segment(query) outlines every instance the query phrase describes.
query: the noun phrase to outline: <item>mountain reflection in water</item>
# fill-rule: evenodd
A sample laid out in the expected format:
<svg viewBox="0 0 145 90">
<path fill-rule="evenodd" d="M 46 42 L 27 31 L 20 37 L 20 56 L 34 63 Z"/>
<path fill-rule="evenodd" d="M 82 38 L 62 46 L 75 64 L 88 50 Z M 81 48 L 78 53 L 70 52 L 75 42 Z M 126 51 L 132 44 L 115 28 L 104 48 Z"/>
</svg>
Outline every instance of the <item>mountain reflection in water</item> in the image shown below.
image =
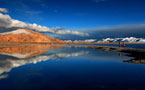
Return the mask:
<svg viewBox="0 0 145 90">
<path fill-rule="evenodd" d="M 46 61 L 50 59 L 60 60 L 71 56 L 77 56 L 82 55 L 88 53 L 87 51 L 67 52 L 62 52 L 50 53 L 45 55 L 43 54 L 49 51 L 57 50 L 63 47 L 63 46 L 47 45 L 35 45 L 33 46 L 26 46 L 16 47 L 0 48 L 0 57 L 2 57 L 0 61 L 0 80 L 1 78 L 5 78 L 9 75 L 5 74 L 2 73 L 6 72 L 10 72 L 13 68 L 21 66 L 27 64 L 31 63 L 35 64 L 39 62 Z"/>
<path fill-rule="evenodd" d="M 113 49 L 109 49 L 108 47 L 97 49 L 93 48 L 89 48 L 85 46 L 81 46 L 73 45 L 75 46 L 65 45 L 33 45 L 27 46 L 29 45 L 25 46 L 20 46 L 0 48 L 0 86 L 2 90 L 144 90 L 144 83 L 145 79 L 144 78 L 145 74 L 144 70 L 144 66 L 140 65 L 141 64 L 124 63 L 124 61 L 137 60 L 138 60 L 139 55 L 133 55 L 136 53 L 128 54 L 130 53 L 119 52 Z"/>
<path fill-rule="evenodd" d="M 68 57 L 75 56 L 84 55 L 89 53 L 91 51 L 85 50 L 76 50 L 69 52 L 66 50 L 62 50 L 59 52 L 50 52 L 53 51 L 58 51 L 66 46 L 56 45 L 31 45 L 27 46 L 20 46 L 10 47 L 0 48 L 0 58 L 1 56 L 0 65 L 0 79 L 5 78 L 8 76 L 6 73 L 11 71 L 13 68 L 18 67 L 23 65 L 32 63 L 35 64 L 39 62 L 46 61 L 50 59 L 57 60 L 62 60 Z M 104 53 L 102 48 L 102 52 L 97 53 L 97 55 L 93 55 L 93 51 L 91 54 L 92 56 L 89 58 L 96 58 L 111 59 L 115 58 L 116 60 L 117 52 L 116 54 L 108 53 Z M 136 62 L 140 62 L 139 64 L 141 64 L 141 63 L 140 60 L 134 60 L 130 59 L 131 60 L 124 60 L 124 62 L 130 62 L 134 63 L 136 61 Z M 118 57 L 119 55 L 122 59 L 126 54 L 122 52 L 118 52 Z M 73 46 L 73 47 L 78 48 L 80 48 L 80 46 Z M 66 48 L 71 48 L 72 46 L 67 46 L 68 47 Z M 144 61 L 142 62 L 143 64 L 144 62 Z M 87 57 L 89 57 L 88 55 Z"/>
</svg>

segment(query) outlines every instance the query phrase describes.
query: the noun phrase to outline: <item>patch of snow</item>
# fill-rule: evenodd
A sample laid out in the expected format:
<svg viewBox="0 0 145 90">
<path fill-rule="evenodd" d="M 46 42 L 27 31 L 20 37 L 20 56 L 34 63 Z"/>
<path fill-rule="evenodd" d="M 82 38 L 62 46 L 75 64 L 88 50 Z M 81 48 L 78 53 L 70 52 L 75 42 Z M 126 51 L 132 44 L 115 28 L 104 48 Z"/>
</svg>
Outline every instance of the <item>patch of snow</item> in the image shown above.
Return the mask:
<svg viewBox="0 0 145 90">
<path fill-rule="evenodd" d="M 9 34 L 19 34 L 23 33 L 26 34 L 30 34 L 30 32 L 28 32 L 24 29 L 18 29 L 10 32 L 0 33 L 0 34 L 4 35 Z"/>
<path fill-rule="evenodd" d="M 127 38 L 109 38 L 103 39 L 97 42 L 120 42 L 118 41 L 123 42 L 133 42 L 138 43 L 136 42 L 140 43 L 144 43 L 145 41 L 145 39 L 143 38 L 129 37 L 125 37 Z"/>
<path fill-rule="evenodd" d="M 73 40 L 75 41 L 69 40 L 63 40 L 66 42 L 74 42 L 87 43 L 91 43 L 96 41 L 96 39 L 87 39 L 85 40 Z"/>
</svg>

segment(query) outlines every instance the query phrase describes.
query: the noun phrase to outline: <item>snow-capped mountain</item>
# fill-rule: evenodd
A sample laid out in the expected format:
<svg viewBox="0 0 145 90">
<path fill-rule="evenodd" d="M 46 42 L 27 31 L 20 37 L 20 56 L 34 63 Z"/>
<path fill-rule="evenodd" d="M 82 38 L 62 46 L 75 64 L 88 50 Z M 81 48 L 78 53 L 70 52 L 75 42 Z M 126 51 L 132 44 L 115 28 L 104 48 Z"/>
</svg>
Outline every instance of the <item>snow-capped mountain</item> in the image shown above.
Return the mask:
<svg viewBox="0 0 145 90">
<path fill-rule="evenodd" d="M 74 42 L 78 43 L 76 42 L 83 43 L 92 43 L 96 41 L 96 39 L 88 39 L 84 40 L 73 40 L 75 41 L 70 40 L 66 40 L 64 41 L 69 43 L 70 42 Z"/>
<path fill-rule="evenodd" d="M 118 41 L 123 42 L 133 42 L 144 43 L 145 41 L 145 39 L 141 38 L 131 37 L 128 37 L 124 38 L 109 38 L 103 39 L 97 42 L 120 42 Z"/>
<path fill-rule="evenodd" d="M 51 37 L 49 37 L 41 33 L 36 32 L 26 29 L 18 29 L 10 32 L 0 33 L 0 42 L 14 42 L 29 43 L 63 43 L 65 42 L 58 39 Z"/>
<path fill-rule="evenodd" d="M 28 30 L 24 29 L 18 29 L 10 32 L 0 33 L 0 34 L 4 35 L 11 34 L 22 34 L 22 33 L 26 34 L 30 34 L 30 32 Z"/>
</svg>

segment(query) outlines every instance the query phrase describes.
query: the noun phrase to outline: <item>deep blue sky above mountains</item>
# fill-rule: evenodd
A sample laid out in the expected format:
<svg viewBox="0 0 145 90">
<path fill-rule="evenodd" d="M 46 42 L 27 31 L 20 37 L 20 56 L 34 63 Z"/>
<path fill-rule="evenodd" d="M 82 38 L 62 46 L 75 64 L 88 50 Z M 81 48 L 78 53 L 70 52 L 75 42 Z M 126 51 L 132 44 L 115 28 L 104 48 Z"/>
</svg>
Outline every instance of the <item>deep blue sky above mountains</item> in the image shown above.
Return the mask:
<svg viewBox="0 0 145 90">
<path fill-rule="evenodd" d="M 100 34 L 102 32 L 104 32 L 100 35 L 100 38 L 105 37 L 109 34 L 108 38 L 113 36 L 115 37 L 120 35 L 120 37 L 129 36 L 137 36 L 134 34 L 138 31 L 139 32 L 145 32 L 145 11 L 144 13 L 145 7 L 145 0 L 0 0 L 0 8 L 5 8 L 9 11 L 8 12 L 7 14 L 11 16 L 13 19 L 22 21 L 27 23 L 31 23 L 31 24 L 35 23 L 39 25 L 44 26 L 51 28 L 60 27 L 64 27 L 68 30 L 76 30 L 82 32 L 89 33 L 89 36 L 80 36 L 76 38 L 84 38 L 82 37 L 89 38 L 97 38 L 98 30 Z M 69 35 L 61 35 L 56 37 L 60 37 L 64 39 L 67 37 L 67 40 Z M 106 29 L 107 33 L 103 34 Z M 114 31 L 117 33 L 112 33 L 112 31 Z M 114 34 L 115 35 L 109 35 L 111 34 L 109 33 Z M 140 34 L 144 34 L 142 33 L 137 33 Z M 122 28 L 124 32 L 122 32 Z M 142 36 L 143 38 L 143 35 L 139 35 Z"/>
</svg>

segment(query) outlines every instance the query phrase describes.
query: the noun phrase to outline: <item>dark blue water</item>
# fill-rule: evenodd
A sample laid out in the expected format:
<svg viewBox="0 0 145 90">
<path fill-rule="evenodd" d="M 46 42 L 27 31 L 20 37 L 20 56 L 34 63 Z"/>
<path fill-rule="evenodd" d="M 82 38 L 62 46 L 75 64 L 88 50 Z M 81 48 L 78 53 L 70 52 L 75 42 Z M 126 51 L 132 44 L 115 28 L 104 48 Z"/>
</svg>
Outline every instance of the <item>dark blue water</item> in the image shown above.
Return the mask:
<svg viewBox="0 0 145 90">
<path fill-rule="evenodd" d="M 33 53 L 33 57 L 24 57 L 25 56 L 29 55 L 27 51 L 27 54 L 23 52 L 23 57 L 23 59 L 21 53 L 18 54 L 18 51 L 11 53 L 6 52 L 8 51 L 4 51 L 0 56 L 1 60 L 0 61 L 0 90 L 145 90 L 145 84 L 144 86 L 145 78 L 145 65 L 143 64 L 138 64 L 123 62 L 124 60 L 128 60 L 133 59 L 133 57 L 123 56 L 122 54 L 115 52 L 108 52 L 97 50 L 86 48 L 64 47 L 57 49 L 54 48 L 44 53 L 34 55 L 37 52 Z"/>
</svg>

